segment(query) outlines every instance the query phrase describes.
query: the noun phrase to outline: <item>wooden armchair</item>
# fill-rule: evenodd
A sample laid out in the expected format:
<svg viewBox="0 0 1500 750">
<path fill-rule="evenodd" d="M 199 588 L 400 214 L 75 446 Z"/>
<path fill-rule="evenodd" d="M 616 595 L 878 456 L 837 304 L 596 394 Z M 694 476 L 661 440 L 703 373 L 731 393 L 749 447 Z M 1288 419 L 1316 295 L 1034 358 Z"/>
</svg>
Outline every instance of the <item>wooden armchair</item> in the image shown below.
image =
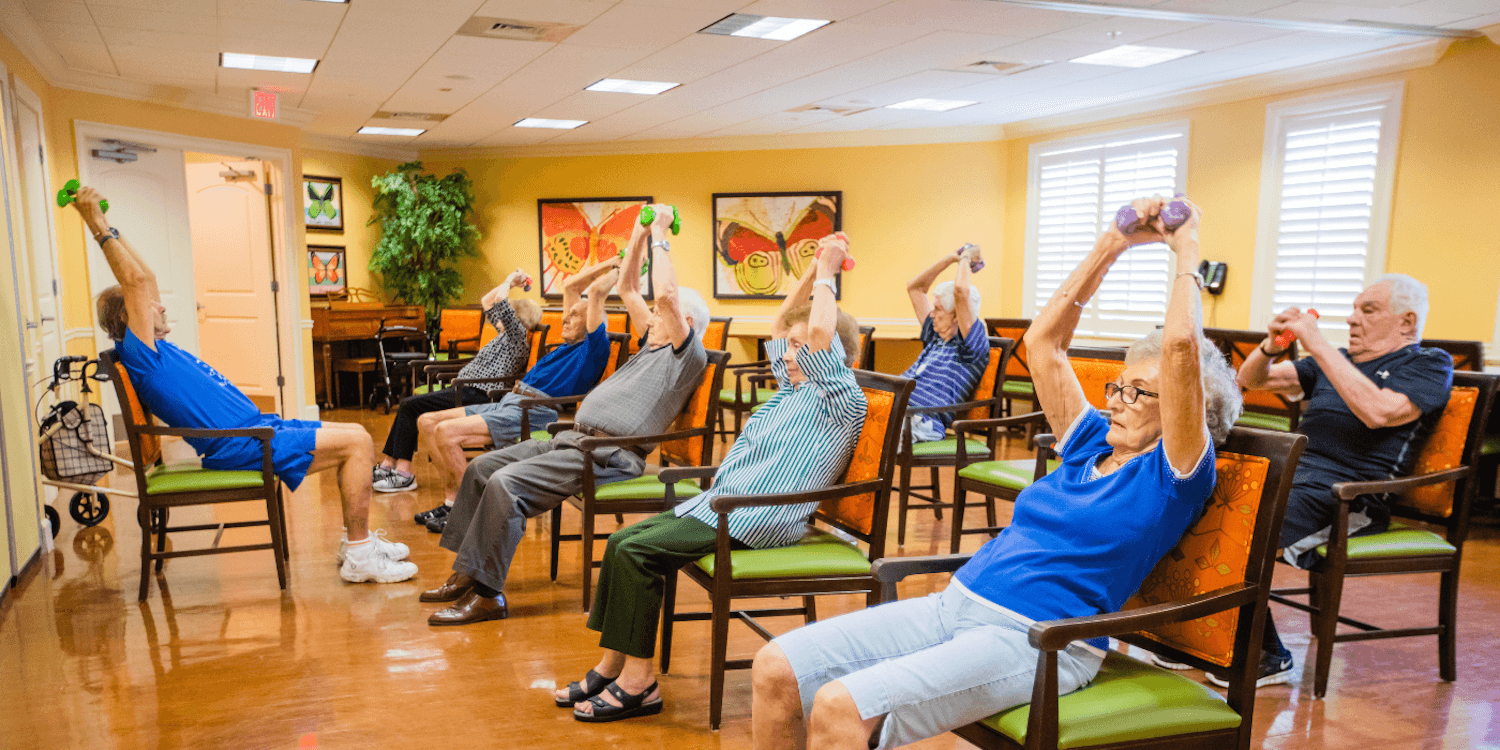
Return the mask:
<svg viewBox="0 0 1500 750">
<path fill-rule="evenodd" d="M 446 359 L 433 359 L 413 364 L 423 373 L 423 383 L 414 389 L 415 393 L 426 393 L 441 389 L 452 383 L 464 366 L 473 361 L 473 356 L 467 357 L 450 357 Z M 549 333 L 549 327 L 540 325 L 528 332 L 528 344 L 530 352 L 526 368 L 528 371 L 541 356 L 544 343 Z M 495 338 L 499 334 L 492 326 L 486 326 L 478 340 L 480 348 Z M 515 380 L 514 376 L 505 380 Z"/>
<path fill-rule="evenodd" d="M 1471 507 L 1479 482 L 1474 470 L 1479 461 L 1485 421 L 1494 405 L 1500 375 L 1455 371 L 1452 393 L 1438 424 L 1420 453 L 1411 476 L 1391 480 L 1334 484 L 1332 488 L 1338 502 L 1328 543 L 1316 549 L 1321 559 L 1308 571 L 1309 587 L 1273 590 L 1272 600 L 1311 613 L 1316 644 L 1314 695 L 1321 698 L 1326 692 L 1334 643 L 1339 642 L 1433 635 L 1438 636 L 1439 669 L 1442 680 L 1456 680 L 1456 639 L 1459 574 Z M 1388 629 L 1339 615 L 1346 577 L 1436 572 L 1441 575 L 1437 626 Z M 1393 521 L 1388 531 L 1349 538 L 1347 529 L 1351 500 L 1370 494 L 1393 494 L 1392 516 L 1438 526 L 1442 535 L 1424 527 Z M 1354 627 L 1358 632 L 1337 633 L 1340 623 Z M 1309 602 L 1288 598 L 1307 594 Z"/>
<path fill-rule="evenodd" d="M 1016 342 L 1012 356 L 1007 366 L 1000 413 L 995 416 L 1010 416 L 1013 410 L 1012 401 L 1023 400 L 1035 404 L 1035 394 L 1027 359 L 1024 336 L 1032 321 L 1025 318 L 984 318 L 990 336 L 1009 338 Z"/>
<path fill-rule="evenodd" d="M 483 309 L 475 308 L 447 308 L 440 311 L 438 336 L 436 341 L 437 359 L 456 359 L 462 354 L 472 355 L 482 346 L 481 338 L 485 329 Z"/>
<path fill-rule="evenodd" d="M 1284 395 L 1267 391 L 1243 391 L 1244 411 L 1237 425 L 1284 431 L 1295 431 L 1299 422 L 1302 403 L 1300 399 L 1291 399 Z M 1204 335 L 1223 353 L 1231 368 L 1237 372 L 1243 364 L 1247 356 L 1263 342 L 1267 335 L 1265 331 L 1259 331 L 1213 328 L 1204 328 Z M 1274 362 L 1294 362 L 1298 356 L 1298 343 L 1293 339 L 1282 355 L 1275 358 Z"/>
<path fill-rule="evenodd" d="M 956 730 L 957 735 L 981 748 L 1044 750 L 1081 747 L 1144 750 L 1148 748 L 1249 750 L 1262 634 L 1280 525 L 1295 468 L 1306 443 L 1306 436 L 1236 427 L 1217 457 L 1218 482 L 1203 516 L 1159 563 L 1121 612 L 1034 623 L 1029 631 L 1029 644 L 1040 650 L 1032 701 Z M 1230 684 L 1227 701 L 1215 691 L 1188 678 L 1111 651 L 1091 685 L 1059 697 L 1056 654 L 1073 641 L 1110 636 L 1179 662 L 1223 676 Z M 956 571 L 969 558 L 968 554 L 938 557 L 887 558 L 873 566 L 886 600 L 894 600 L 896 583 L 912 574 Z"/>
<path fill-rule="evenodd" d="M 272 550 L 280 589 L 286 589 L 287 534 L 280 480 L 274 475 L 271 442 L 275 430 L 268 427 L 232 429 L 195 429 L 158 426 L 140 401 L 126 368 L 119 365 L 114 349 L 100 353 L 101 364 L 114 382 L 131 451 L 138 497 L 137 521 L 141 530 L 141 572 L 138 599 L 144 602 L 149 590 L 149 572 L 154 561 L 157 574 L 161 573 L 165 559 L 246 551 Z M 163 465 L 160 438 L 168 435 L 188 438 L 250 437 L 261 441 L 262 459 L 259 471 L 205 470 L 194 463 Z M 248 501 L 264 502 L 268 519 L 262 520 L 169 526 L 170 510 L 174 507 Z M 268 526 L 270 543 L 219 547 L 219 540 L 225 528 Z M 217 531 L 212 544 L 205 548 L 165 551 L 167 533 Z"/>
<path fill-rule="evenodd" d="M 723 495 L 713 499 L 711 507 L 718 515 L 716 551 L 681 569 L 681 573 L 710 592 L 711 612 L 675 612 L 678 575 L 665 577 L 662 620 L 661 673 L 669 673 L 674 622 L 710 620 L 712 625 L 710 728 L 718 729 L 722 714 L 725 671 L 750 667 L 750 659 L 726 660 L 729 620 L 738 618 L 767 641 L 773 636 L 754 619 L 766 616 L 802 616 L 807 623 L 816 620 L 815 596 L 864 592 L 872 605 L 878 588 L 870 570 L 870 561 L 883 556 L 887 529 L 891 477 L 912 380 L 866 371 L 855 371 L 867 400 L 867 416 L 841 483 L 815 492 L 752 496 Z M 727 515 L 737 508 L 815 502 L 822 503 L 812 519 L 841 530 L 867 546 L 868 553 L 832 533 L 813 532 L 794 545 L 783 548 L 732 550 Z M 733 599 L 803 596 L 802 608 L 731 610 Z M 711 477 L 718 467 L 664 469 L 659 477 L 670 489 L 687 479 Z M 677 503 L 669 488 L 669 507 Z"/>
</svg>

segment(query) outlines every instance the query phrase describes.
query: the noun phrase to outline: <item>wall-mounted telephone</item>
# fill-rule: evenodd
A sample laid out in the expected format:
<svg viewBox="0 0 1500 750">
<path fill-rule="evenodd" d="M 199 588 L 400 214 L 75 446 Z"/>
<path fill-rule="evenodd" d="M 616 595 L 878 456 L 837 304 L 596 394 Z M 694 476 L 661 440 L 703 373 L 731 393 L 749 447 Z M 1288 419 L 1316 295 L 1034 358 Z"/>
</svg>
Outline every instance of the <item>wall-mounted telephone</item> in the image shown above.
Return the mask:
<svg viewBox="0 0 1500 750">
<path fill-rule="evenodd" d="M 1222 262 L 1205 261 L 1201 262 L 1198 271 L 1204 282 L 1204 290 L 1214 295 L 1222 294 L 1227 274 L 1227 264 Z"/>
</svg>

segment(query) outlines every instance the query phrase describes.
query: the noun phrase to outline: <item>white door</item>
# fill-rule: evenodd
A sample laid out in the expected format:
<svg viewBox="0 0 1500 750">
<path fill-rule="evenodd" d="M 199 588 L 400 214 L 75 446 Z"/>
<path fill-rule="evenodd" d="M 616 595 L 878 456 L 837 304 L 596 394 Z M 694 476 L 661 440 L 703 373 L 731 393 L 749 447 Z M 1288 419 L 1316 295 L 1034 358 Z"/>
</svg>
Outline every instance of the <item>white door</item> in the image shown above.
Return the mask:
<svg viewBox="0 0 1500 750">
<path fill-rule="evenodd" d="M 280 413 L 279 365 L 276 323 L 268 201 L 264 163 L 257 161 L 228 161 L 221 163 L 187 163 L 186 172 L 198 317 L 199 355 L 255 401 L 262 411 Z"/>
</svg>

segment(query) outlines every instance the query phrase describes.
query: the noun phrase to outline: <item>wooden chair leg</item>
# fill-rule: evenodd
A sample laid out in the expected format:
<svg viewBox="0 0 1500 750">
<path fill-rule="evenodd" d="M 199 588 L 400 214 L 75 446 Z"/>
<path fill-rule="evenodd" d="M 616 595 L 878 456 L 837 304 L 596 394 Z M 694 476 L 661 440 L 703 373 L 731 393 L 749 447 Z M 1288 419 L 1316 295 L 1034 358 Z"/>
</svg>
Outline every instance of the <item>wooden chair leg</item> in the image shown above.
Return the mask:
<svg viewBox="0 0 1500 750">
<path fill-rule="evenodd" d="M 712 609 L 711 668 L 710 722 L 710 729 L 715 731 L 719 730 L 722 716 L 724 685 L 726 669 L 728 631 L 731 601 L 728 596 L 720 597 L 716 592 Z"/>
<path fill-rule="evenodd" d="M 955 476 L 955 485 L 953 495 L 953 503 L 952 526 L 950 536 L 950 554 L 958 554 L 960 547 L 963 529 L 963 525 L 968 493 L 963 487 L 962 480 Z"/>
<path fill-rule="evenodd" d="M 1343 580 L 1330 575 L 1319 586 L 1321 600 L 1318 604 L 1318 611 L 1314 616 L 1314 636 L 1317 641 L 1315 660 L 1314 698 L 1323 698 L 1326 693 L 1340 608 Z"/>
<path fill-rule="evenodd" d="M 289 560 L 289 535 L 287 521 L 287 514 L 284 499 L 283 487 L 278 480 L 276 491 L 276 501 L 278 506 L 282 544 L 281 552 L 283 560 Z"/>
<path fill-rule="evenodd" d="M 678 571 L 672 571 L 664 576 L 661 633 L 660 662 L 660 670 L 662 674 L 668 674 L 671 660 L 671 650 L 673 631 L 675 620 L 675 599 L 677 588 Z"/>
<path fill-rule="evenodd" d="M 909 497 L 911 477 L 911 469 L 910 465 L 902 464 L 900 471 L 900 487 L 898 507 L 898 546 L 904 546 L 909 506 Z"/>
<path fill-rule="evenodd" d="M 930 468 L 931 482 L 931 493 L 932 501 L 935 505 L 941 503 L 940 468 L 935 466 Z M 934 507 L 935 520 L 942 520 L 943 516 L 943 512 L 941 507 Z"/>
<path fill-rule="evenodd" d="M 157 508 L 153 513 L 153 521 L 159 517 L 159 524 L 157 527 L 156 546 L 158 555 L 165 552 L 165 548 L 167 539 L 167 534 L 166 530 L 169 522 L 169 508 Z M 160 574 L 163 569 L 165 558 L 160 557 L 156 557 L 154 565 L 156 573 Z"/>
<path fill-rule="evenodd" d="M 986 507 L 986 518 L 988 527 L 992 529 L 998 525 L 997 517 L 996 498 L 992 495 L 985 495 Z M 989 531 L 990 537 L 993 538 L 998 534 L 994 531 Z"/>
<path fill-rule="evenodd" d="M 152 526 L 151 517 L 151 510 L 148 503 L 143 502 L 138 506 L 137 517 L 141 532 L 141 571 L 138 600 L 145 602 L 148 592 L 150 567 L 152 562 L 151 545 Z"/>
<path fill-rule="evenodd" d="M 276 565 L 279 587 L 285 591 L 287 584 L 286 561 L 283 552 L 285 541 L 282 535 L 282 522 L 280 517 L 279 500 L 274 493 L 266 498 L 266 504 L 268 516 L 268 528 L 272 537 L 272 552 Z"/>
<path fill-rule="evenodd" d="M 804 618 L 804 624 L 811 624 L 817 620 L 816 600 L 816 596 L 811 595 L 807 595 L 803 597 L 805 613 Z"/>
<path fill-rule="evenodd" d="M 550 521 L 550 579 L 555 582 L 558 576 L 560 544 L 562 512 L 562 503 L 551 510 Z"/>
<path fill-rule="evenodd" d="M 1456 635 L 1457 613 L 1456 608 L 1458 596 L 1459 577 L 1457 569 L 1441 574 L 1439 612 L 1439 624 L 1443 629 L 1438 636 L 1440 678 L 1450 682 L 1456 680 Z"/>
<path fill-rule="evenodd" d="M 582 583 L 582 608 L 584 612 L 589 612 L 592 604 L 591 590 L 592 586 L 593 552 L 595 528 L 594 530 L 595 517 L 585 512 L 582 519 L 581 540 Z"/>
</svg>

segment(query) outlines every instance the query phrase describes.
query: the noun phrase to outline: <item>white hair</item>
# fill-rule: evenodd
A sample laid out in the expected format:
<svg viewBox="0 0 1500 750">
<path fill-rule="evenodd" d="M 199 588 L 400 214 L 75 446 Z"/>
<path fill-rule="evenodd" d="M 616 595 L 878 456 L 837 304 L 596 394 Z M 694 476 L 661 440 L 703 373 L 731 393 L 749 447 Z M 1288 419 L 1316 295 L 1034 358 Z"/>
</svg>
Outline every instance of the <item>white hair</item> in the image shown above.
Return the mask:
<svg viewBox="0 0 1500 750">
<path fill-rule="evenodd" d="M 945 310 L 951 312 L 956 312 L 956 305 L 954 291 L 955 286 L 953 281 L 946 281 L 939 284 L 933 289 L 933 293 L 941 307 Z M 968 298 L 973 318 L 979 321 L 981 310 L 981 295 L 977 287 L 970 285 Z"/>
<path fill-rule="evenodd" d="M 1391 311 L 1399 316 L 1409 312 L 1416 313 L 1415 338 L 1421 341 L 1429 307 L 1429 298 L 1427 286 L 1410 275 L 1392 273 L 1382 275 L 1375 283 L 1390 282 L 1389 306 Z"/>
<path fill-rule="evenodd" d="M 702 342 L 711 317 L 709 309 L 703 297 L 695 290 L 687 287 L 680 286 L 677 288 L 679 308 L 683 316 L 692 318 L 694 331 L 699 341 Z"/>
<path fill-rule="evenodd" d="M 1200 370 L 1202 381 L 1206 421 L 1215 444 L 1221 444 L 1227 439 L 1230 429 L 1239 418 L 1243 410 L 1243 399 L 1234 372 L 1224 356 L 1215 345 L 1200 332 L 1198 344 L 1200 352 Z M 1161 356 L 1163 331 L 1159 329 L 1135 342 L 1127 349 L 1125 362 L 1128 367 L 1140 361 Z M 1162 382 L 1160 388 L 1171 387 L 1168 383 Z"/>
</svg>

